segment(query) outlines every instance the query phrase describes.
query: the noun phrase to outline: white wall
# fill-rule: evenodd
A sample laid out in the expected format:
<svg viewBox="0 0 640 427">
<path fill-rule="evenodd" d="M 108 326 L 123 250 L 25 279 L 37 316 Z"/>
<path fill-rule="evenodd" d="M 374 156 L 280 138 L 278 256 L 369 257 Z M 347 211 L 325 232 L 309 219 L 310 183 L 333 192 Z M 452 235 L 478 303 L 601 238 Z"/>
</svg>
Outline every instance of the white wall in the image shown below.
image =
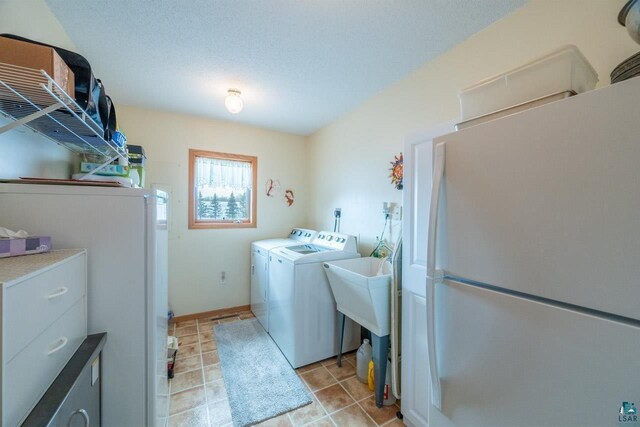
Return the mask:
<svg viewBox="0 0 640 427">
<path fill-rule="evenodd" d="M 609 84 L 609 74 L 616 65 L 639 50 L 639 46 L 632 41 L 623 27 L 617 25 L 617 15 L 626 0 L 534 0 L 427 64 L 411 75 L 390 87 L 341 118 L 311 136 L 309 158 L 311 162 L 310 184 L 313 195 L 310 216 L 314 228 L 329 228 L 332 223 L 331 213 L 334 207 L 343 208 L 342 231 L 362 236 L 361 254 L 369 254 L 384 221 L 381 211 L 383 201 L 401 202 L 401 193 L 393 188 L 388 177 L 389 162 L 402 150 L 405 137 L 443 122 L 459 119 L 458 91 L 483 79 L 516 67 L 566 44 L 576 44 L 598 72 L 601 86 Z M 324 168 L 329 161 L 333 167 Z"/>
<path fill-rule="evenodd" d="M 168 190 L 170 194 L 169 290 L 170 302 L 177 316 L 249 304 L 250 243 L 256 240 L 287 235 L 291 226 L 308 226 L 306 213 L 312 196 L 308 192 L 307 150 L 303 137 L 228 122 L 126 106 L 118 106 L 119 123 L 130 143 L 144 146 L 148 158 L 146 187 L 157 186 Z M 188 230 L 188 152 L 189 148 L 258 156 L 258 207 L 257 228 L 237 229 Z M 282 186 L 280 193 L 271 199 L 265 195 L 265 184 L 268 178 L 278 179 Z M 288 188 L 294 190 L 295 202 L 291 207 L 286 206 L 283 191 Z M 226 271 L 226 286 L 219 285 L 221 271 Z"/>
<path fill-rule="evenodd" d="M 0 135 L 0 178 L 14 178 L 25 176 L 55 178 L 68 178 L 72 171 L 72 164 L 76 161 L 76 157 L 67 150 L 51 141 L 36 134 L 28 129 L 20 127 Z M 9 33 L 18 35 L 73 50 L 75 47 L 58 21 L 42 0 L 0 0 L 0 33 Z M 7 118 L 0 117 L 0 126 L 11 122 Z"/>
<path fill-rule="evenodd" d="M 74 51 L 75 46 L 57 19 L 50 10 L 43 0 L 0 0 L 0 32 L 13 34 L 40 41 Z"/>
</svg>

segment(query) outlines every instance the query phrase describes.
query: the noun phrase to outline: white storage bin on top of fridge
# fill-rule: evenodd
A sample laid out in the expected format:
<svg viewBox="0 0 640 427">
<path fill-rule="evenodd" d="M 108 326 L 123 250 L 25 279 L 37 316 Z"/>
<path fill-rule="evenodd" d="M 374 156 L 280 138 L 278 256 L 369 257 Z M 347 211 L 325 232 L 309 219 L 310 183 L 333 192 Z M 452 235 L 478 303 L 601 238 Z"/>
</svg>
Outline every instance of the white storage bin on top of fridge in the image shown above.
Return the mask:
<svg viewBox="0 0 640 427">
<path fill-rule="evenodd" d="M 522 66 L 507 72 L 484 80 L 460 91 L 459 96 L 461 112 L 461 120 L 467 120 L 540 98 L 566 91 L 571 91 L 579 93 L 593 89 L 598 81 L 597 73 L 576 46 L 568 45 L 559 49 Z"/>
</svg>

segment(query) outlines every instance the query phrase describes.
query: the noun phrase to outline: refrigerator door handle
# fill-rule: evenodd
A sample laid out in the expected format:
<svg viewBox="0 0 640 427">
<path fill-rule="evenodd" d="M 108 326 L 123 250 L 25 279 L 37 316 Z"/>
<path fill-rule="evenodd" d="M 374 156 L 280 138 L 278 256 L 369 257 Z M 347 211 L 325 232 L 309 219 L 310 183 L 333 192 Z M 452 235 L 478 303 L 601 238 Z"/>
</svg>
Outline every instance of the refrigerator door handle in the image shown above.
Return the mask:
<svg viewBox="0 0 640 427">
<path fill-rule="evenodd" d="M 427 313 L 427 341 L 429 364 L 429 369 L 431 380 L 431 402 L 434 407 L 441 411 L 441 388 L 437 360 L 435 328 L 435 285 L 442 280 L 442 273 L 436 270 L 436 245 L 437 219 L 440 197 L 440 191 L 445 165 L 445 141 L 436 145 L 435 149 L 434 160 L 428 231 L 427 254 L 426 307 Z"/>
<path fill-rule="evenodd" d="M 436 245 L 437 219 L 440 197 L 440 191 L 442 179 L 444 174 L 445 158 L 445 141 L 436 145 L 433 164 L 432 187 L 429 214 L 427 253 L 427 264 L 426 273 L 428 277 L 435 278 L 438 272 L 436 270 Z"/>
</svg>

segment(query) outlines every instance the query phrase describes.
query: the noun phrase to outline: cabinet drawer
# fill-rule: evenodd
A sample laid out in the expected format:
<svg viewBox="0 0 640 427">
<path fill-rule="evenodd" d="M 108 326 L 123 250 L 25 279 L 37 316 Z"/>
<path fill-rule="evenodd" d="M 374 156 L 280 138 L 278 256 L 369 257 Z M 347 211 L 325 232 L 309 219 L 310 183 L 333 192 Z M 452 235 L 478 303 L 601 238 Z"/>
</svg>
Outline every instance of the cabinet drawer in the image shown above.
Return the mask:
<svg viewBox="0 0 640 427">
<path fill-rule="evenodd" d="M 54 417 L 47 426 L 55 427 L 58 426 L 100 426 L 100 377 L 92 384 L 92 365 L 88 364 L 76 380 L 66 399 Z M 80 412 L 84 410 L 84 414 Z"/>
<path fill-rule="evenodd" d="M 86 316 L 85 301 L 82 297 L 65 313 L 10 361 L 4 366 L 3 393 L 3 425 L 8 426 L 16 425 L 27 415 L 86 337 Z"/>
<path fill-rule="evenodd" d="M 9 287 L 6 291 L 5 298 L 5 336 L 4 361 L 10 361 L 49 325 L 64 313 L 85 294 L 86 270 L 86 259 L 84 253 L 40 274 Z"/>
</svg>

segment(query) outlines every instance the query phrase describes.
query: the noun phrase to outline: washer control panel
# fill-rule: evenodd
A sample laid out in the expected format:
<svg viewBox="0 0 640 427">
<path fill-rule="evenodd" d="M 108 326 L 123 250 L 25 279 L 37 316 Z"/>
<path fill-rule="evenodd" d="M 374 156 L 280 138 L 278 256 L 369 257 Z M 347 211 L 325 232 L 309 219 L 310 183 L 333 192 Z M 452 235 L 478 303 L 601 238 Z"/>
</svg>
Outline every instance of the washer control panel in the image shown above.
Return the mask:
<svg viewBox="0 0 640 427">
<path fill-rule="evenodd" d="M 356 239 L 355 236 L 339 233 L 327 231 L 320 231 L 312 243 L 321 246 L 330 248 L 334 250 L 338 250 L 356 253 L 357 251 Z"/>
<path fill-rule="evenodd" d="M 318 233 L 313 230 L 297 228 L 293 228 L 288 237 L 295 240 L 303 242 L 308 243 L 312 242 Z"/>
</svg>

